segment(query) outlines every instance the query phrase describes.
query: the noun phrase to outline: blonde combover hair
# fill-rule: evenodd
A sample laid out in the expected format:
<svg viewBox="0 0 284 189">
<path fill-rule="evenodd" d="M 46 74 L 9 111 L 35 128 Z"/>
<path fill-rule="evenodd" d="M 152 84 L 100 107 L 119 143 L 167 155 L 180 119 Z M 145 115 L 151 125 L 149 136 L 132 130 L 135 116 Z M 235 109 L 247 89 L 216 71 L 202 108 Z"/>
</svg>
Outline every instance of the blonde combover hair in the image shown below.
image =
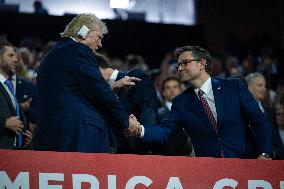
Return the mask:
<svg viewBox="0 0 284 189">
<path fill-rule="evenodd" d="M 82 13 L 84 14 L 80 14 L 74 18 L 72 20 L 65 28 L 65 29 L 61 34 L 60 32 L 61 37 L 78 37 L 78 35 L 77 33 L 81 28 L 84 25 L 91 30 L 98 30 L 98 28 L 101 29 L 103 35 L 108 33 L 107 26 L 98 18 L 97 18 L 95 14 L 90 14 Z"/>
</svg>

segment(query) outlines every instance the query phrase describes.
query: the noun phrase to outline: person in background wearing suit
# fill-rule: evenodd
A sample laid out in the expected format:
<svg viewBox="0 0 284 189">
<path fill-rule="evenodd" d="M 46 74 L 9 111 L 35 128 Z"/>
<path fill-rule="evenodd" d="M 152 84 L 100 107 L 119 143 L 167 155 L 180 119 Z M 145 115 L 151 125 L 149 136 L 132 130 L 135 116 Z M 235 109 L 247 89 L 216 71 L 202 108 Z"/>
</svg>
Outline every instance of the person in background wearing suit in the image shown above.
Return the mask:
<svg viewBox="0 0 284 189">
<path fill-rule="evenodd" d="M 260 150 L 257 158 L 270 160 L 272 156 L 272 134 L 271 127 L 265 118 L 257 103 L 242 80 L 238 79 L 219 79 L 210 77 L 212 66 L 212 58 L 208 51 L 198 46 L 187 46 L 177 49 L 176 54 L 178 64 L 176 67 L 181 82 L 187 82 L 191 84 L 189 88 L 173 99 L 173 103 L 169 118 L 159 125 L 140 125 L 139 122 L 132 117 L 130 126 L 132 130 L 131 136 L 138 136 L 143 138 L 144 142 L 150 142 L 165 143 L 170 135 L 180 128 L 184 128 L 188 133 L 191 139 L 195 152 L 196 156 L 208 157 L 237 158 L 251 158 L 250 154 L 247 154 L 247 134 L 249 130 L 248 124 L 253 125 L 253 129 L 256 135 L 257 144 Z"/>
<path fill-rule="evenodd" d="M 138 69 L 134 69 L 128 72 L 122 72 L 112 68 L 107 58 L 100 54 L 96 54 L 100 70 L 102 74 L 105 79 L 111 86 L 116 85 L 116 83 L 125 80 L 123 79 L 139 78 L 139 80 L 133 80 L 132 84 L 125 88 L 115 89 L 116 93 L 120 101 L 126 109 L 129 114 L 132 113 L 138 117 L 139 122 L 146 124 L 153 124 L 157 123 L 158 117 L 158 112 L 159 102 L 157 98 L 156 93 L 153 82 L 149 75 L 142 71 Z M 125 138 L 124 133 L 120 130 L 117 127 L 113 126 L 113 132 L 115 136 L 118 146 L 117 153 L 128 153 L 151 154 L 154 149 L 156 148 L 150 149 L 150 146 L 146 146 L 139 142 L 142 141 L 135 138 Z M 112 125 L 115 125 L 115 122 L 112 122 Z"/>
<path fill-rule="evenodd" d="M 273 145 L 274 149 L 273 158 L 276 159 L 284 159 L 284 148 L 278 129 L 276 122 L 276 115 L 274 109 L 273 109 L 262 104 L 263 99 L 264 100 L 267 93 L 266 84 L 266 80 L 264 76 L 260 73 L 251 73 L 245 77 L 246 82 L 247 80 L 248 88 L 249 90 L 254 97 L 255 99 L 258 103 L 260 108 L 265 115 L 268 121 L 269 121 L 272 128 L 273 134 Z"/>
<path fill-rule="evenodd" d="M 36 85 L 30 81 L 27 80 L 17 76 L 15 73 L 11 78 L 10 81 L 12 82 L 16 96 L 16 97 L 22 108 L 27 118 L 30 123 L 36 124 L 37 119 L 37 115 L 36 104 L 35 105 L 36 99 Z"/>
<path fill-rule="evenodd" d="M 13 85 L 9 79 L 13 75 L 15 74 L 15 70 L 18 63 L 18 58 L 13 45 L 8 42 L 0 42 L 0 104 L 0 148 L 11 149 L 26 149 L 30 148 L 30 144 L 34 135 L 29 130 L 29 124 L 22 109 L 19 104 L 15 96 L 14 89 Z"/>
<path fill-rule="evenodd" d="M 165 79 L 162 83 L 162 94 L 164 98 L 165 101 L 164 106 L 159 108 L 158 111 L 158 115 L 159 123 L 168 118 L 170 111 L 171 111 L 172 103 L 173 98 L 180 94 L 182 91 L 181 84 L 177 78 L 173 77 L 170 77 Z M 168 140 L 161 153 L 165 155 L 190 155 L 193 149 L 192 148 L 189 136 L 188 135 L 184 129 L 182 128 L 175 133 L 170 136 Z"/>
<path fill-rule="evenodd" d="M 128 114 L 117 98 L 115 94 L 104 79 L 99 69 L 96 58 L 94 53 L 102 46 L 101 42 L 103 35 L 107 33 L 107 28 L 105 24 L 93 14 L 80 14 L 74 18 L 66 27 L 64 31 L 61 35 L 63 38 L 62 42 L 53 47 L 42 61 L 38 70 L 37 81 L 37 86 L 39 119 L 35 136 L 35 149 L 39 150 L 58 151 L 70 151 L 95 153 L 102 152 L 106 153 L 111 152 L 109 128 L 106 122 L 108 117 L 112 117 L 123 131 L 128 132 L 129 122 L 129 118 Z"/>
</svg>

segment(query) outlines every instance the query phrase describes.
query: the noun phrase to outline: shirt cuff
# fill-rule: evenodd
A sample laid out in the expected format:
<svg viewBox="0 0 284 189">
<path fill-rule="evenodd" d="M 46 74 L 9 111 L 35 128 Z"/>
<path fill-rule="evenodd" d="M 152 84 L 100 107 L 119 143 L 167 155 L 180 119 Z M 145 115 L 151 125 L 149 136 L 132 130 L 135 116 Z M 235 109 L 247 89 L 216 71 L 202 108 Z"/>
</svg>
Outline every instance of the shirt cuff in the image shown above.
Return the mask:
<svg viewBox="0 0 284 189">
<path fill-rule="evenodd" d="M 139 125 L 141 126 L 141 132 L 139 138 L 143 138 L 145 133 L 145 129 L 143 125 Z"/>
</svg>

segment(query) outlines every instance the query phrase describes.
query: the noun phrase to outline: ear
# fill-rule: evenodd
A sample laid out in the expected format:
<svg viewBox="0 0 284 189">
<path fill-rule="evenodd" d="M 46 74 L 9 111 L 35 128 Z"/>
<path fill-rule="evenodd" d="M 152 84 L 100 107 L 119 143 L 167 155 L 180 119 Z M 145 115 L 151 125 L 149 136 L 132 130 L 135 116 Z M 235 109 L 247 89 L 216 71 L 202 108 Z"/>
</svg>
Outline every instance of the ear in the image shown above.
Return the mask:
<svg viewBox="0 0 284 189">
<path fill-rule="evenodd" d="M 205 68 L 206 64 L 207 64 L 205 59 L 201 59 L 200 61 L 201 69 L 204 70 L 205 70 Z"/>
</svg>

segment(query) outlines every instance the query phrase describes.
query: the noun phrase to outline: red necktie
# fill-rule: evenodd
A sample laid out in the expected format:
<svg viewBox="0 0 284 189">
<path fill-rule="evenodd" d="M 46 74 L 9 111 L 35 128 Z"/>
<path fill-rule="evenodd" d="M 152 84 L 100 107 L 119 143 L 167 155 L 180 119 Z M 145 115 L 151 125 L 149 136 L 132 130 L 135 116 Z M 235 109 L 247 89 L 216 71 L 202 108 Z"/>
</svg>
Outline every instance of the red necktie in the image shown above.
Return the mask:
<svg viewBox="0 0 284 189">
<path fill-rule="evenodd" d="M 198 93 L 199 98 L 201 102 L 202 106 L 206 113 L 209 120 L 217 135 L 219 136 L 219 131 L 216 120 L 214 117 L 212 112 L 209 106 L 207 101 L 206 100 L 203 96 L 204 92 L 201 90 L 199 90 Z M 220 143 L 221 157 L 224 157 L 223 149 L 221 144 Z"/>
</svg>

